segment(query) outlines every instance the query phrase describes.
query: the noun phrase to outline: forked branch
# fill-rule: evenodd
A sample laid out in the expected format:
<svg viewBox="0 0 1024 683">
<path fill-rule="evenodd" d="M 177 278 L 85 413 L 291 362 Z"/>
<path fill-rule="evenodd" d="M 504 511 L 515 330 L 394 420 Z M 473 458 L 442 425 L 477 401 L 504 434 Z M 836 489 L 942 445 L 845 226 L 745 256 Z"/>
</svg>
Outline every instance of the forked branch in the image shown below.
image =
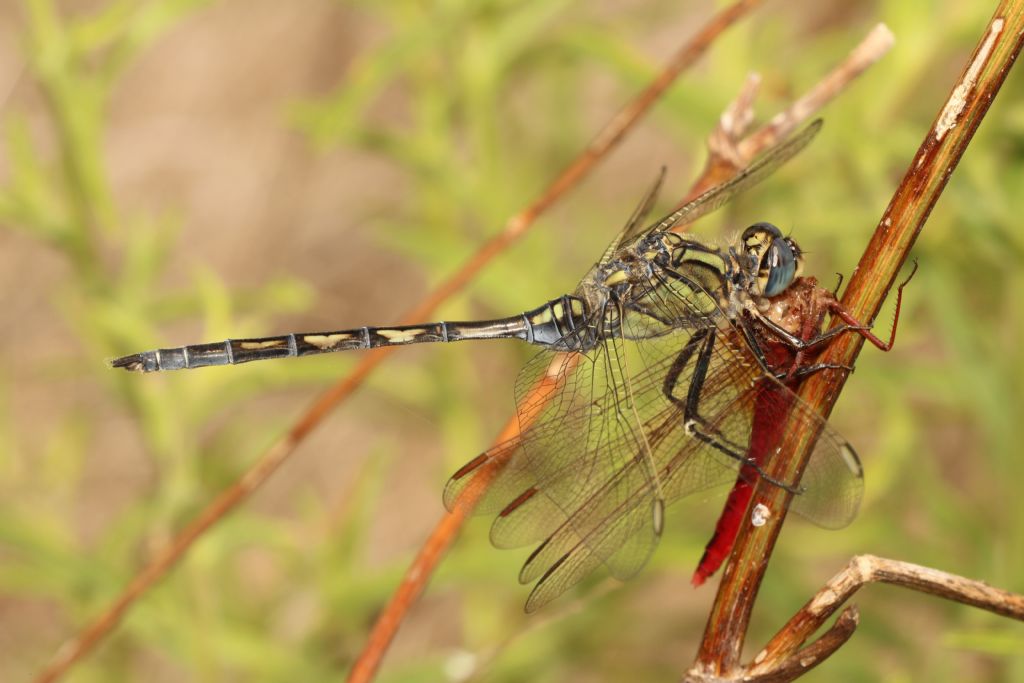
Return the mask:
<svg viewBox="0 0 1024 683">
<path fill-rule="evenodd" d="M 794 132 L 829 102 L 848 88 L 851 82 L 882 57 L 892 47 L 894 39 L 892 32 L 883 24 L 877 24 L 843 60 L 815 85 L 788 107 L 775 115 L 765 124 L 752 133 L 747 133 L 754 119 L 753 105 L 761 79 L 756 74 L 750 77 L 741 93 L 723 113 L 718 125 L 708 138 L 709 157 L 702 175 L 695 183 L 684 203 L 736 174 L 762 153 L 776 146 Z"/>
<path fill-rule="evenodd" d="M 856 606 L 850 606 L 843 611 L 833 625 L 819 638 L 810 645 L 786 657 L 770 660 L 776 665 L 764 671 L 746 671 L 743 675 L 743 683 L 785 683 L 796 679 L 823 662 L 849 640 L 859 623 L 859 612 Z"/>
<path fill-rule="evenodd" d="M 862 587 L 870 583 L 884 583 L 903 587 L 979 608 L 1024 622 L 1024 596 L 992 587 L 982 582 L 914 564 L 870 555 L 853 557 L 845 568 L 829 580 L 823 588 L 774 636 L 746 670 L 744 680 L 749 676 L 756 680 L 793 680 L 789 678 L 775 678 L 788 669 L 788 663 L 794 661 L 807 661 L 807 651 L 815 645 L 800 649 L 804 642 Z"/>
</svg>

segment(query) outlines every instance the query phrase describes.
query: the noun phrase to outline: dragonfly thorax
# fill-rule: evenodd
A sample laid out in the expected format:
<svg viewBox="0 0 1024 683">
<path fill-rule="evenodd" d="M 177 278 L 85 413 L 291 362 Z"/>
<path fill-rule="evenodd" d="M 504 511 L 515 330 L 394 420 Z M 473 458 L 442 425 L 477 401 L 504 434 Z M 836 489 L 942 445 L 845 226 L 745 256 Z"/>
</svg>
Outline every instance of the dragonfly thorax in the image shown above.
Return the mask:
<svg viewBox="0 0 1024 683">
<path fill-rule="evenodd" d="M 598 266 L 594 279 L 595 283 L 611 298 L 626 298 L 631 288 L 639 284 L 646 286 L 651 282 L 654 266 L 654 260 L 661 252 L 644 249 L 642 241 L 636 248 L 629 248 L 621 250 L 615 257 L 608 262 Z"/>
</svg>

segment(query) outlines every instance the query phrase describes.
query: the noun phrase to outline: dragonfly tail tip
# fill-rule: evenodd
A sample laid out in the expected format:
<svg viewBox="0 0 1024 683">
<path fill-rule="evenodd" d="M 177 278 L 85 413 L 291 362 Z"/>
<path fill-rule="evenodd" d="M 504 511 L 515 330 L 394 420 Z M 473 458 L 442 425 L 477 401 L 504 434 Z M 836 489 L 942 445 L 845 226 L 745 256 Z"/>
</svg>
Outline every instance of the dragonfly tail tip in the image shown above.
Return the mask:
<svg viewBox="0 0 1024 683">
<path fill-rule="evenodd" d="M 142 354 L 134 354 L 109 360 L 108 361 L 111 368 L 119 368 L 134 372 L 146 372 L 144 358 Z"/>
</svg>

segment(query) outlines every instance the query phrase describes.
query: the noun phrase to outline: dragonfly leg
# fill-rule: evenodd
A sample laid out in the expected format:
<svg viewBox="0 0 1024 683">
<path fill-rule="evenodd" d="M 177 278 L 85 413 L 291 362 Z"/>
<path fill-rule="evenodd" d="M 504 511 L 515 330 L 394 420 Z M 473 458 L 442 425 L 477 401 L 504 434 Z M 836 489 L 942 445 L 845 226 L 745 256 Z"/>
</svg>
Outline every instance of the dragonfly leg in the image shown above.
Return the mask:
<svg viewBox="0 0 1024 683">
<path fill-rule="evenodd" d="M 883 341 L 871 332 L 871 326 L 865 325 L 855 318 L 835 297 L 833 292 L 833 299 L 828 306 L 828 313 L 843 322 L 829 330 L 794 346 L 799 351 L 818 346 L 846 332 L 855 332 L 883 352 L 887 352 L 893 348 L 895 341 L 901 309 L 904 289 L 916 273 L 919 264 L 915 260 L 910 275 L 897 287 L 897 297 L 892 327 L 888 341 Z M 782 338 L 788 343 L 793 343 L 782 330 L 769 321 L 764 321 L 768 323 L 767 327 Z M 783 334 L 779 335 L 780 330 Z"/>
<path fill-rule="evenodd" d="M 904 289 L 917 272 L 918 264 L 915 259 L 911 272 L 907 277 L 898 287 L 894 317 L 888 342 L 883 341 L 870 332 L 870 327 L 862 325 L 858 320 L 837 301 L 830 308 L 830 313 L 844 322 L 848 329 L 856 331 L 868 341 L 882 351 L 887 352 L 893 348 L 896 336 Z"/>
<path fill-rule="evenodd" d="M 749 348 L 763 371 L 767 374 L 774 374 L 771 366 L 770 366 L 759 341 L 750 326 L 740 323 L 739 327 L 743 334 Z"/>
<path fill-rule="evenodd" d="M 699 406 L 700 398 L 712 356 L 715 334 L 714 330 L 702 330 L 695 333 L 680 352 L 667 374 L 662 388 L 668 400 L 683 409 L 684 430 L 687 434 L 696 438 L 732 459 L 740 463 L 742 467 L 751 469 L 767 482 L 795 494 L 802 494 L 802 489 L 789 485 L 768 475 L 759 464 L 747 455 L 744 447 L 729 443 L 727 439 L 716 430 L 710 427 L 707 421 L 700 415 Z M 673 392 L 683 372 L 689 364 L 696 351 L 697 355 L 685 400 L 676 397 Z"/>
<path fill-rule="evenodd" d="M 663 392 L 669 401 L 683 409 L 685 414 L 688 400 L 685 402 L 674 395 L 673 391 L 682 373 L 689 364 L 690 360 L 699 345 L 705 342 L 710 332 L 709 330 L 698 330 L 691 337 L 676 358 L 666 375 L 663 385 Z"/>
<path fill-rule="evenodd" d="M 841 287 L 844 280 L 844 275 L 840 272 L 835 273 L 838 277 L 836 285 L 832 292 L 833 297 L 838 297 L 838 293 Z"/>
<path fill-rule="evenodd" d="M 871 326 L 863 324 L 834 298 L 829 303 L 826 310 L 842 323 L 809 339 L 804 339 L 790 332 L 768 318 L 760 317 L 759 322 L 776 337 L 798 352 L 803 352 L 818 347 L 847 332 L 856 333 L 885 353 L 893 348 L 902 304 L 903 290 L 913 277 L 918 267 L 915 260 L 913 269 L 908 277 L 898 286 L 893 324 L 888 342 L 884 341 L 871 332 Z"/>
<path fill-rule="evenodd" d="M 807 351 L 823 344 L 844 333 L 852 331 L 860 333 L 869 332 L 870 327 L 857 324 L 844 323 L 819 334 L 809 339 L 804 339 L 790 332 L 773 321 L 763 317 L 758 320 L 766 329 L 791 348 L 799 352 Z M 830 305 L 828 310 L 838 316 L 838 313 L 833 310 L 834 306 Z M 835 306 L 839 306 L 837 301 Z"/>
<path fill-rule="evenodd" d="M 856 368 L 848 365 L 835 363 L 816 363 L 816 364 L 801 366 L 794 364 L 794 368 L 787 371 L 775 373 L 775 378 L 782 382 L 797 381 L 801 380 L 820 371 L 829 370 L 844 370 L 852 373 Z"/>
</svg>

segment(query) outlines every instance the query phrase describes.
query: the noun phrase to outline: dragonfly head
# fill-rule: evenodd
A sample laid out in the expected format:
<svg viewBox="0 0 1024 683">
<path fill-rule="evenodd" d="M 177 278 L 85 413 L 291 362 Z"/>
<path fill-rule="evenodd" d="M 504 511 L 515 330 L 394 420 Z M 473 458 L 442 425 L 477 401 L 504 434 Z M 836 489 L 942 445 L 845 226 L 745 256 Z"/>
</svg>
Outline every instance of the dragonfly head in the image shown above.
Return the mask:
<svg viewBox="0 0 1024 683">
<path fill-rule="evenodd" d="M 802 251 L 792 239 L 785 237 L 775 225 L 764 221 L 750 226 L 742 233 L 741 244 L 743 253 L 747 258 L 751 274 L 760 295 L 768 297 L 774 297 L 784 292 L 800 274 L 802 267 Z"/>
</svg>

